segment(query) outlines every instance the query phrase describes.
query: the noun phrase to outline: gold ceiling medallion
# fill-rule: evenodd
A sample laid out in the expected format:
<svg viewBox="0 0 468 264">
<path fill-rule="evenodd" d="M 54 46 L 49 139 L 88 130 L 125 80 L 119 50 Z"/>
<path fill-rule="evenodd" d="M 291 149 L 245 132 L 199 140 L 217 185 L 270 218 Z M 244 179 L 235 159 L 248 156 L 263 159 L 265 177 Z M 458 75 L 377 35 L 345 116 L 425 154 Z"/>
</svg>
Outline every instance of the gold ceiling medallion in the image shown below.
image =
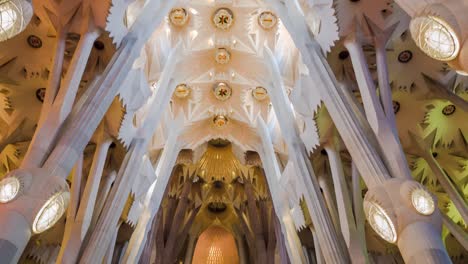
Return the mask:
<svg viewBox="0 0 468 264">
<path fill-rule="evenodd" d="M 229 63 L 231 57 L 230 53 L 227 49 L 223 48 L 219 48 L 216 50 L 215 59 L 218 64 L 225 64 Z"/>
<path fill-rule="evenodd" d="M 232 94 L 232 90 L 230 86 L 223 82 L 220 82 L 216 84 L 213 89 L 213 92 L 216 98 L 217 99 L 221 101 L 225 101 L 229 99 L 230 98 Z"/>
<path fill-rule="evenodd" d="M 215 12 L 213 16 L 213 21 L 215 26 L 220 29 L 225 30 L 227 30 L 233 25 L 234 21 L 234 17 L 233 13 L 230 9 L 224 8 L 220 8 L 215 11 Z"/>
<path fill-rule="evenodd" d="M 278 20 L 276 15 L 273 13 L 269 11 L 263 11 L 258 17 L 258 24 L 265 30 L 269 30 L 275 27 L 277 23 Z"/>
<path fill-rule="evenodd" d="M 223 128 L 226 124 L 227 126 L 228 120 L 228 118 L 226 116 L 222 115 L 216 115 L 213 120 L 214 125 L 218 128 Z"/>
<path fill-rule="evenodd" d="M 191 91 L 190 87 L 189 87 L 185 84 L 180 84 L 175 88 L 174 95 L 178 98 L 183 99 L 188 97 L 190 95 Z"/>
<path fill-rule="evenodd" d="M 185 8 L 174 8 L 170 11 L 169 15 L 170 23 L 171 21 L 172 25 L 179 27 L 186 25 L 189 19 L 189 15 Z"/>
<path fill-rule="evenodd" d="M 254 98 L 258 101 L 262 101 L 268 98 L 268 93 L 266 89 L 264 87 L 258 86 L 252 90 L 252 94 Z"/>
</svg>

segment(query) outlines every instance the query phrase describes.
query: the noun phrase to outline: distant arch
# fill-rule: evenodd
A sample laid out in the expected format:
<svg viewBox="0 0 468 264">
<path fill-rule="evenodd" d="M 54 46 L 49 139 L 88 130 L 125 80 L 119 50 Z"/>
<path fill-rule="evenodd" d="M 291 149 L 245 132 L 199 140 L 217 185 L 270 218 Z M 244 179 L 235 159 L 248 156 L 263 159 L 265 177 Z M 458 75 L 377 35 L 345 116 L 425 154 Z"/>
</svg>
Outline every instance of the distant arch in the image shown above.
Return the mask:
<svg viewBox="0 0 468 264">
<path fill-rule="evenodd" d="M 234 237 L 231 232 L 220 226 L 213 225 L 205 230 L 199 237 L 194 253 L 192 264 L 239 264 L 239 258 L 238 251 Z"/>
</svg>

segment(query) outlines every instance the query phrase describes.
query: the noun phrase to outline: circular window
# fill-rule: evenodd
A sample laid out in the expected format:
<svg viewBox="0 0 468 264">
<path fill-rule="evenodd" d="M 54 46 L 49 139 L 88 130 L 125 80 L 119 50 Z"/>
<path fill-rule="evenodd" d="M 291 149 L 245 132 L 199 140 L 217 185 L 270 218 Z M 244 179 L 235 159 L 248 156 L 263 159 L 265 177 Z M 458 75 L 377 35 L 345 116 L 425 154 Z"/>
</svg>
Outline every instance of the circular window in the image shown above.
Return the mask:
<svg viewBox="0 0 468 264">
<path fill-rule="evenodd" d="M 422 189 L 416 189 L 412 191 L 411 196 L 411 200 L 413 205 L 417 212 L 423 215 L 430 215 L 434 212 L 435 208 L 435 204 L 433 199 L 431 195 L 426 191 Z"/>
<path fill-rule="evenodd" d="M 221 8 L 217 10 L 216 10 L 213 16 L 213 22 L 216 27 L 223 30 L 227 30 L 230 29 L 234 22 L 234 17 L 233 12 L 229 9 L 225 8 Z"/>
<path fill-rule="evenodd" d="M 446 61 L 452 60 L 458 55 L 460 48 L 459 40 L 453 28 L 445 21 L 435 16 L 423 16 L 421 17 L 417 17 L 412 20 L 410 26 L 411 33 L 418 47 L 429 56 L 437 60 Z"/>
<path fill-rule="evenodd" d="M 52 227 L 62 216 L 65 212 L 68 206 L 70 198 L 69 192 L 65 191 L 63 192 L 59 192 L 54 195 L 50 198 L 46 202 L 37 214 L 32 227 L 34 233 L 38 234 L 43 232 Z"/>
<path fill-rule="evenodd" d="M 262 12 L 258 17 L 258 24 L 265 30 L 269 30 L 275 27 L 277 23 L 278 20 L 276 15 L 273 13 L 269 11 L 264 11 L 266 12 Z"/>
<path fill-rule="evenodd" d="M 7 177 L 0 181 L 0 203 L 7 203 L 13 200 L 17 195 L 20 189 L 20 184 L 19 180 L 15 177 Z"/>
<path fill-rule="evenodd" d="M 175 8 L 171 10 L 169 14 L 169 19 L 171 23 L 175 26 L 181 27 L 185 25 L 188 21 L 189 19 L 189 15 L 185 8 Z"/>
<path fill-rule="evenodd" d="M 369 223 L 375 232 L 383 239 L 391 243 L 395 243 L 397 239 L 397 234 L 393 222 L 383 208 L 374 202 L 364 201 L 364 211 L 367 219 Z"/>
</svg>

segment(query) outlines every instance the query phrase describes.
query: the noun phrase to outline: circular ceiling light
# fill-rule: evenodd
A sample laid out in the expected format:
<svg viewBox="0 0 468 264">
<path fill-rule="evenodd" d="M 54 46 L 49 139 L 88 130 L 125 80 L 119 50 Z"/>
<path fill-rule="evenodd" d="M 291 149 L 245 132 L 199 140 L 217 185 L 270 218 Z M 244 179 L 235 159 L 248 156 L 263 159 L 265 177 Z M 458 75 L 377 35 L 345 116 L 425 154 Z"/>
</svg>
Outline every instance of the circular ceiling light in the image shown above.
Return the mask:
<svg viewBox="0 0 468 264">
<path fill-rule="evenodd" d="M 263 11 L 258 17 L 258 24 L 265 30 L 269 30 L 275 27 L 277 23 L 278 20 L 276 15 L 273 13 L 269 11 Z"/>
<path fill-rule="evenodd" d="M 32 228 L 34 233 L 38 234 L 43 232 L 52 227 L 62 216 L 65 212 L 68 206 L 70 198 L 70 193 L 66 191 L 62 191 L 57 193 L 47 200 L 36 216 L 35 220 L 34 220 Z"/>
<path fill-rule="evenodd" d="M 435 210 L 435 204 L 433 199 L 431 195 L 426 191 L 422 189 L 416 189 L 412 191 L 411 195 L 411 199 L 413 207 L 415 208 L 417 212 L 423 215 L 431 215 Z"/>
<path fill-rule="evenodd" d="M 213 121 L 214 125 L 218 128 L 223 128 L 228 122 L 228 118 L 223 115 L 218 115 L 214 117 Z"/>
<path fill-rule="evenodd" d="M 268 94 L 267 90 L 263 87 L 258 86 L 252 90 L 252 94 L 254 98 L 258 101 L 262 101 L 268 98 Z"/>
<path fill-rule="evenodd" d="M 15 177 L 9 177 L 2 179 L 0 182 L 0 203 L 7 203 L 11 201 L 16 197 L 19 192 L 20 188 L 20 181 Z"/>
<path fill-rule="evenodd" d="M 229 63 L 230 59 L 231 56 L 229 51 L 227 49 L 223 48 L 219 48 L 216 50 L 215 59 L 218 64 L 225 64 Z"/>
<path fill-rule="evenodd" d="M 190 95 L 191 91 L 190 87 L 189 87 L 185 84 L 180 84 L 175 87 L 174 95 L 178 98 L 183 99 L 188 97 Z"/>
<path fill-rule="evenodd" d="M 445 21 L 435 16 L 420 16 L 422 17 L 417 17 L 412 20 L 410 25 L 410 29 L 412 36 L 415 41 L 417 46 L 425 53 L 432 58 L 442 61 L 449 61 L 454 59 L 457 57 L 460 50 L 460 43 L 454 29 Z"/>
<path fill-rule="evenodd" d="M 189 19 L 189 15 L 185 8 L 174 8 L 170 11 L 169 15 L 169 19 L 170 21 L 174 26 L 181 27 L 187 24 L 187 23 Z"/>
<path fill-rule="evenodd" d="M 382 238 L 387 241 L 391 243 L 395 243 L 397 239 L 397 234 L 393 222 L 383 208 L 374 202 L 364 201 L 364 211 L 367 219 L 369 223 L 375 232 Z"/>
<path fill-rule="evenodd" d="M 225 101 L 229 99 L 230 98 L 232 94 L 232 90 L 230 86 L 223 82 L 220 82 L 216 84 L 213 89 L 213 92 L 216 98 L 217 99 L 221 101 Z"/>
<path fill-rule="evenodd" d="M 223 30 L 227 30 L 233 25 L 234 21 L 234 17 L 233 12 L 229 9 L 225 8 L 221 8 L 216 10 L 213 16 L 213 22 L 216 27 Z"/>
<path fill-rule="evenodd" d="M 33 13 L 31 4 L 29 1 L 19 0 L 0 0 L 0 41 L 4 41 L 13 37 L 23 31 L 30 21 Z"/>
</svg>

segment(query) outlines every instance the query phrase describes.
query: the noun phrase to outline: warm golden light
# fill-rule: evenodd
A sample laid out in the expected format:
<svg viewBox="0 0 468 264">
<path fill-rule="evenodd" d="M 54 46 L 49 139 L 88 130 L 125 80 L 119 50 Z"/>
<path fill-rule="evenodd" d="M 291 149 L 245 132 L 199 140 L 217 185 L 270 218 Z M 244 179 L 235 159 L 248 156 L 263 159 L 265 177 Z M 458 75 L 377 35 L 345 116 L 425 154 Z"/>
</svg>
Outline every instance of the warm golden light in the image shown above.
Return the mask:
<svg viewBox="0 0 468 264">
<path fill-rule="evenodd" d="M 37 214 L 32 227 L 34 233 L 38 234 L 43 232 L 55 225 L 65 212 L 68 206 L 69 202 L 70 196 L 69 192 L 63 191 L 65 192 L 59 192 L 54 195 L 50 198 L 46 202 Z"/>
<path fill-rule="evenodd" d="M 375 232 L 383 239 L 391 243 L 395 243 L 397 239 L 397 234 L 393 222 L 383 208 L 374 202 L 364 201 L 364 211 L 367 219 L 369 223 Z"/>
<path fill-rule="evenodd" d="M 4 41 L 11 38 L 15 36 L 24 30 L 28 24 L 32 17 L 32 13 L 33 13 L 31 4 L 29 1 L 19 0 L 0 0 L 0 41 Z"/>
<path fill-rule="evenodd" d="M 411 33 L 418 47 L 429 56 L 437 60 L 444 61 L 449 61 L 454 59 L 457 57 L 460 50 L 460 43 L 454 29 L 445 21 L 435 16 L 420 16 L 422 17 L 417 17 L 412 20 L 410 26 Z"/>
<path fill-rule="evenodd" d="M 15 177 L 7 177 L 0 181 L 0 203 L 7 203 L 13 200 L 17 195 L 20 189 L 20 184 L 19 180 Z"/>
<path fill-rule="evenodd" d="M 434 212 L 435 208 L 435 204 L 433 199 L 431 195 L 426 191 L 422 189 L 416 189 L 412 191 L 411 196 L 411 200 L 413 205 L 417 212 L 423 215 L 430 215 Z"/>
</svg>

